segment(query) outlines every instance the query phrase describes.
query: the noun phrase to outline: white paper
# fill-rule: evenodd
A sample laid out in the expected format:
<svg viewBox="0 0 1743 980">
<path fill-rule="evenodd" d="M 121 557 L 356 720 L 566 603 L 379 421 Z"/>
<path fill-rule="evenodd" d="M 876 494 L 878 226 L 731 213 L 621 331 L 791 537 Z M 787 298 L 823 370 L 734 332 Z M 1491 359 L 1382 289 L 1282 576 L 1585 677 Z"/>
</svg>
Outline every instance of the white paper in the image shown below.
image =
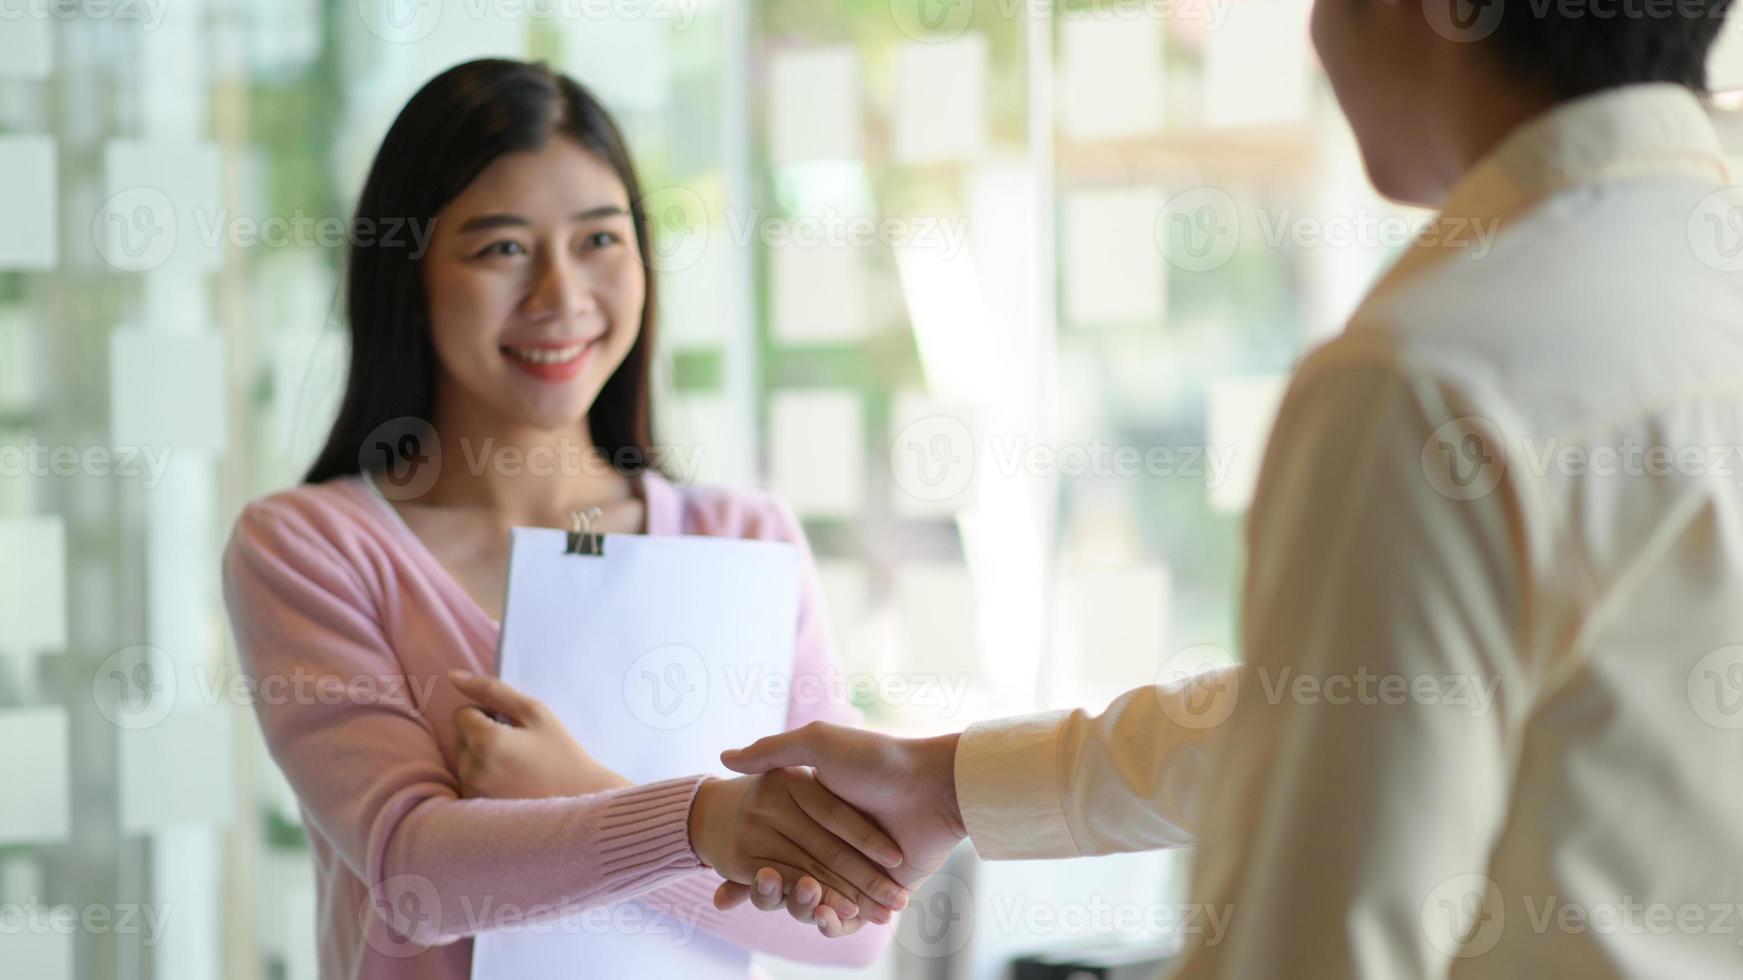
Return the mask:
<svg viewBox="0 0 1743 980">
<path fill-rule="evenodd" d="M 36 134 L 0 134 L 0 216 L 0 270 L 47 270 L 55 268 L 58 258 L 58 241 L 56 217 L 56 150 L 52 137 Z M 0 25 L 7 23 L 0 17 Z"/>
<path fill-rule="evenodd" d="M 0 583 L 0 653 L 50 653 L 63 651 L 67 644 L 67 602 L 65 546 L 65 529 L 61 517 L 45 515 L 0 520 Z"/>
<path fill-rule="evenodd" d="M 39 81 L 49 78 L 53 67 L 54 42 L 52 30 L 54 21 L 48 17 L 16 16 L 0 17 L 0 78 L 32 80 Z"/>
<path fill-rule="evenodd" d="M 1223 471 L 1211 475 L 1221 478 L 1209 491 L 1214 509 L 1225 512 L 1238 512 L 1247 509 L 1255 491 L 1267 442 L 1288 383 L 1284 374 L 1254 377 L 1219 379 L 1211 385 L 1209 396 L 1208 448 L 1211 456 L 1222 461 Z"/>
<path fill-rule="evenodd" d="M 784 244 L 770 249 L 773 333 L 784 344 L 848 343 L 862 338 L 866 331 L 867 292 L 863 250 L 847 244 Z"/>
<path fill-rule="evenodd" d="M 0 744 L 10 748 L 0 755 L 0 786 L 6 787 L 6 805 L 0 808 L 0 845 L 60 843 L 68 839 L 70 790 L 67 711 L 59 706 L 0 709 Z"/>
<path fill-rule="evenodd" d="M 1084 19 L 1064 22 L 1060 34 L 1061 62 L 1059 110 L 1061 131 L 1067 138 L 1078 140 L 1114 139 L 1157 134 L 1162 131 L 1165 102 L 1163 22 L 1153 17 Z"/>
<path fill-rule="evenodd" d="M 893 138 L 896 161 L 905 165 L 971 160 L 981 154 L 987 143 L 988 108 L 987 103 L 989 48 L 984 35 L 970 34 L 945 43 L 910 42 L 901 46 L 896 67 Z"/>
<path fill-rule="evenodd" d="M 163 334 L 128 327 L 111 335 L 111 427 L 117 445 L 221 453 L 227 442 L 226 367 L 223 340 L 214 333 Z"/>
<path fill-rule="evenodd" d="M 798 548 L 783 543 L 698 537 L 608 536 L 603 558 L 567 554 L 564 531 L 518 528 L 513 531 L 508 591 L 499 652 L 501 677 L 509 683 L 541 698 L 600 762 L 640 784 L 697 773 L 722 773 L 717 753 L 783 729 L 789 704 L 802 564 Z M 701 932 L 680 943 L 678 930 L 614 930 L 611 918 L 596 911 L 567 917 L 536 934 L 531 929 L 485 932 L 474 942 L 473 980 L 570 980 L 583 963 L 586 976 L 747 980 L 751 953 Z"/>
<path fill-rule="evenodd" d="M 1151 188 L 1082 191 L 1070 194 L 1065 204 L 1063 257 L 1067 319 L 1073 327 L 1155 322 L 1162 317 L 1166 284 L 1164 259 L 1154 231 L 1165 202 L 1162 192 Z"/>
<path fill-rule="evenodd" d="M 1305 0 L 1247 0 L 1229 7 L 1226 21 L 1219 29 L 1206 32 L 1204 56 L 1204 124 L 1210 127 L 1239 127 L 1295 123 L 1306 119 L 1313 87 L 1310 83 L 1312 69 Z"/>
<path fill-rule="evenodd" d="M 779 165 L 821 160 L 858 160 L 862 158 L 861 69 L 858 54 L 852 46 L 835 46 L 779 52 L 770 59 L 768 88 L 771 162 Z"/>
<path fill-rule="evenodd" d="M 863 445 L 863 410 L 857 393 L 850 390 L 823 389 L 807 391 L 786 390 L 771 397 L 768 442 L 771 484 L 801 516 L 848 519 L 859 515 L 865 502 L 865 451 Z"/>
</svg>

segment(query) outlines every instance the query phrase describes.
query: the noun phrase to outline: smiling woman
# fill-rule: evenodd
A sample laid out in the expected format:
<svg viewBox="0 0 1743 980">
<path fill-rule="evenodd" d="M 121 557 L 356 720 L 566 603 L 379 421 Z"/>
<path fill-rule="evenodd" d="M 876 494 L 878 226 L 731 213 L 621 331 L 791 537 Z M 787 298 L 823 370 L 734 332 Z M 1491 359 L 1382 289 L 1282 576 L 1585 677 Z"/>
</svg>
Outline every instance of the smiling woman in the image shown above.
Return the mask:
<svg viewBox="0 0 1743 980">
<path fill-rule="evenodd" d="M 290 675 L 400 682 L 416 697 L 259 701 L 254 707 L 271 752 L 297 794 L 319 876 L 321 976 L 464 978 L 471 972 L 471 937 L 510 914 L 519 922 L 635 900 L 698 925 L 718 943 L 836 966 L 870 962 L 891 937 L 885 926 L 833 943 L 806 923 L 714 909 L 709 899 L 723 877 L 748 885 L 761 867 L 777 869 L 786 892 L 824 900 L 813 918 L 834 933 L 855 916 L 884 926 L 908 896 L 887 873 L 902 857 L 886 836 L 800 769 L 724 781 L 693 776 L 637 787 L 594 761 L 534 698 L 494 681 L 510 527 L 567 525 L 572 512 L 598 507 L 611 534 L 694 534 L 784 540 L 801 548 L 807 571 L 797 624 L 793 690 L 813 689 L 838 670 L 826 636 L 815 568 L 796 519 L 781 500 L 759 493 L 673 486 L 657 469 L 649 418 L 655 293 L 638 182 L 618 128 L 588 91 L 541 64 L 488 59 L 456 66 L 426 84 L 391 127 L 360 196 L 358 221 L 435 223 L 427 253 L 355 241 L 347 254 L 351 376 L 336 423 L 304 486 L 249 504 L 225 553 L 225 591 L 244 667 L 257 685 Z M 786 724 L 858 720 L 847 703 L 806 697 L 789 703 Z M 563 461 L 555 467 L 508 466 L 509 457 Z M 686 950 L 663 951 L 683 974 Z"/>
</svg>

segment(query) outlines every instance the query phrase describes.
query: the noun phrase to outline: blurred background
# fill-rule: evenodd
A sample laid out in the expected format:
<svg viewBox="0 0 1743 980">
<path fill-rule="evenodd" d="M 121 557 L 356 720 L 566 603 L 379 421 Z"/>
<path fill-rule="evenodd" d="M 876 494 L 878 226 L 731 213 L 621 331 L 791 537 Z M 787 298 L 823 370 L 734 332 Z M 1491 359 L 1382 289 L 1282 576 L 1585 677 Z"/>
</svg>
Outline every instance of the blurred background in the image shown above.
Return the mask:
<svg viewBox="0 0 1743 980">
<path fill-rule="evenodd" d="M 343 379 L 345 352 L 337 295 L 347 221 L 373 151 L 404 100 L 441 68 L 482 55 L 545 59 L 595 89 L 626 128 L 649 194 L 663 294 L 658 440 L 681 481 L 771 486 L 800 512 L 823 571 L 833 632 L 858 703 L 876 728 L 916 734 L 953 730 L 987 716 L 1085 704 L 1239 654 L 1235 618 L 1241 522 L 1285 375 L 1306 347 L 1335 330 L 1424 217 L 1375 198 L 1306 39 L 1307 0 L 0 0 L 0 965 L 8 977 L 306 980 L 315 976 L 313 876 L 293 796 L 263 748 L 225 621 L 216 558 L 246 500 L 296 483 L 325 435 Z M 1119 942 L 1140 959 L 1165 952 L 1185 923 L 1181 855 L 989 866 L 965 852 L 911 912 L 873 977 L 1006 977 L 1014 956 Z M 1717 82 L 1743 82 L 1743 48 L 1734 29 L 1716 55 Z M 1718 100 L 1726 138 L 1743 148 L 1737 99 Z M 767 962 L 778 978 L 847 975 Z"/>
</svg>

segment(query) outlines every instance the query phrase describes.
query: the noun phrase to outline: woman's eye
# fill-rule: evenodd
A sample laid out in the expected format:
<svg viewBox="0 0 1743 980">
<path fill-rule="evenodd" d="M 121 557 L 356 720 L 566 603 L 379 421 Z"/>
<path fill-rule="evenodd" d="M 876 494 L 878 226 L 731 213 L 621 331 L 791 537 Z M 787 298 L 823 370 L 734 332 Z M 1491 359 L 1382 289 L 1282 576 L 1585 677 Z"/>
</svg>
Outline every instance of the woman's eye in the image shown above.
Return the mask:
<svg viewBox="0 0 1743 980">
<path fill-rule="evenodd" d="M 620 239 L 615 233 L 607 231 L 601 231 L 588 236 L 586 240 L 587 246 L 591 248 L 604 248 L 618 243 Z"/>
<path fill-rule="evenodd" d="M 491 243 L 478 253 L 481 256 L 506 255 L 514 255 L 525 254 L 525 250 L 518 242 L 507 240 Z"/>
</svg>

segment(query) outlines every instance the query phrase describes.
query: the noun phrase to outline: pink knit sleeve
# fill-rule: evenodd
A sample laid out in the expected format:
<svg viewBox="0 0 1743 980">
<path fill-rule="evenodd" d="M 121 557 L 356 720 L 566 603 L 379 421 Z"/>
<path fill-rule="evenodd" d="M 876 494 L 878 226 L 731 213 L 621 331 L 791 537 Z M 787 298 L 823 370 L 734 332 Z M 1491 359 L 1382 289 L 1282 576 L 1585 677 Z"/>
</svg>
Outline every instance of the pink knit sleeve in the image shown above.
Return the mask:
<svg viewBox="0 0 1743 980">
<path fill-rule="evenodd" d="M 796 544 L 802 554 L 802 582 L 795 657 L 787 721 L 789 730 L 819 719 L 858 727 L 862 722 L 861 713 L 846 699 L 839 666 L 831 640 L 815 562 L 800 522 L 785 503 L 772 495 L 730 494 L 730 506 L 744 510 L 721 526 L 733 526 L 745 537 Z M 724 914 L 713 908 L 711 896 L 722 879 L 706 870 L 666 885 L 639 899 L 645 904 L 697 924 L 701 929 L 747 949 L 809 964 L 842 967 L 864 967 L 876 961 L 892 940 L 894 925 L 869 923 L 851 937 L 828 939 L 812 926 L 801 924 L 784 912 L 766 913 L 746 904 Z"/>
<path fill-rule="evenodd" d="M 297 793 L 310 834 L 319 834 L 369 888 L 374 906 L 398 935 L 420 945 L 442 945 L 480 931 L 491 923 L 480 918 L 509 908 L 536 919 L 634 897 L 701 867 L 688 840 L 688 814 L 700 776 L 584 796 L 545 800 L 461 799 L 433 729 L 409 698 L 370 694 L 408 688 L 403 667 L 386 640 L 361 573 L 299 510 L 268 502 L 251 505 L 240 518 L 224 556 L 224 590 L 244 670 L 261 691 L 314 691 L 321 696 L 258 698 L 255 711 L 272 755 Z"/>
</svg>

